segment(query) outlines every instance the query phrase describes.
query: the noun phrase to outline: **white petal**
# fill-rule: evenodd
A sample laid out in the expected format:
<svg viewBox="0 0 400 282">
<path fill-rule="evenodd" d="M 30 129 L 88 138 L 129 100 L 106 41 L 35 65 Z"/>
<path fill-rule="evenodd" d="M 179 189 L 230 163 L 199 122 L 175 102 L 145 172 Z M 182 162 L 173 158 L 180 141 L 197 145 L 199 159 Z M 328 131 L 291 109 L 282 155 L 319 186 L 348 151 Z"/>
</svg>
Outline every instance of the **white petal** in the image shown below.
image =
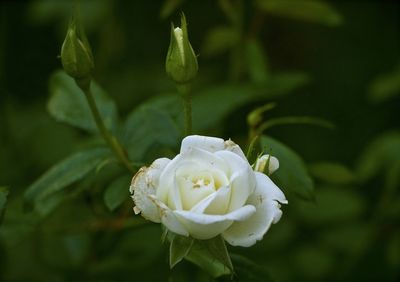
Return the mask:
<svg viewBox="0 0 400 282">
<path fill-rule="evenodd" d="M 181 192 L 180 192 L 176 177 L 174 177 L 172 181 L 172 184 L 169 189 L 168 194 L 167 202 L 167 206 L 174 210 L 177 209 L 182 209 Z"/>
<path fill-rule="evenodd" d="M 212 238 L 223 232 L 235 221 L 241 221 L 245 220 L 257 211 L 253 205 L 247 205 L 233 212 L 229 213 L 225 215 L 214 215 L 200 214 L 189 211 L 174 211 L 174 213 L 192 237 L 203 240 Z"/>
<path fill-rule="evenodd" d="M 148 197 L 154 204 L 157 207 L 162 224 L 167 227 L 167 229 L 177 234 L 185 236 L 188 236 L 189 234 L 185 227 L 182 225 L 171 209 L 168 208 L 165 204 L 160 201 L 153 195 L 149 195 Z"/>
<path fill-rule="evenodd" d="M 224 142 L 225 148 L 225 150 L 230 151 L 236 154 L 242 158 L 243 159 L 247 161 L 247 159 L 245 155 L 239 145 L 238 145 L 231 140 L 230 139 Z"/>
<path fill-rule="evenodd" d="M 248 198 L 254 191 L 256 183 L 254 173 L 250 166 L 248 162 L 244 160 L 237 155 L 231 152 L 227 151 L 220 151 L 215 153 L 217 155 L 222 158 L 229 164 L 230 170 L 232 174 L 230 177 L 231 196 L 228 211 L 232 211 L 237 209 L 243 206 L 246 202 Z"/>
<path fill-rule="evenodd" d="M 191 148 L 196 148 L 205 150 L 212 153 L 218 151 L 223 150 L 224 148 L 224 140 L 220 138 L 203 136 L 195 135 L 185 137 L 182 141 L 181 148 L 180 152 L 182 153 L 186 151 Z"/>
<path fill-rule="evenodd" d="M 228 229 L 223 234 L 224 239 L 231 245 L 238 246 L 248 247 L 256 243 L 256 241 L 261 240 L 269 228 L 272 223 L 278 222 L 282 214 L 278 201 L 282 203 L 287 203 L 284 195 L 276 185 L 265 175 L 261 173 L 256 173 L 256 178 L 257 184 L 255 192 L 250 196 L 247 203 L 256 206 L 256 212 L 246 220 L 241 222 L 236 222 Z"/>
<path fill-rule="evenodd" d="M 177 27 L 174 30 L 174 35 L 176 39 L 176 43 L 177 41 L 179 51 L 183 65 L 185 62 L 185 57 L 183 45 L 183 33 L 181 28 Z"/>
<path fill-rule="evenodd" d="M 257 182 L 257 186 L 264 186 L 265 188 L 264 190 L 267 198 L 270 199 L 275 200 L 281 203 L 286 204 L 289 202 L 286 199 L 284 194 L 269 177 L 262 173 L 256 172 L 255 173 L 255 174 Z"/>
<path fill-rule="evenodd" d="M 160 222 L 158 210 L 153 203 L 153 202 L 148 199 L 147 195 L 155 195 L 160 175 L 165 166 L 171 161 L 166 158 L 162 158 L 154 161 L 150 167 L 142 167 L 135 175 L 132 180 L 130 188 L 130 192 L 133 193 L 132 199 L 134 200 L 135 204 L 134 210 L 136 214 L 141 212 L 142 216 L 147 219 L 156 222 Z"/>
<path fill-rule="evenodd" d="M 196 205 L 190 210 L 191 212 L 203 214 L 203 213 L 211 215 L 221 215 L 226 213 L 228 207 L 230 196 L 230 189 L 228 186 L 224 186 L 220 188 L 215 192 L 204 199 Z"/>
<path fill-rule="evenodd" d="M 178 172 L 176 177 L 177 185 L 177 190 L 179 191 L 182 201 L 181 208 L 173 208 L 178 209 L 190 210 L 194 206 L 205 198 L 214 193 L 215 191 L 213 187 L 208 185 L 195 186 L 191 179 L 183 176 L 178 176 Z"/>
<path fill-rule="evenodd" d="M 180 154 L 175 157 L 165 168 L 162 173 L 160 177 L 160 184 L 156 194 L 158 199 L 165 203 L 169 202 L 168 201 L 168 195 L 169 191 L 174 184 L 174 180 L 177 170 L 182 167 L 192 167 L 194 171 L 199 170 L 207 170 L 211 172 L 214 170 L 218 170 L 223 172 L 225 175 L 229 169 L 225 161 L 216 155 L 202 149 L 194 148 L 188 148 L 187 150 Z"/>
</svg>

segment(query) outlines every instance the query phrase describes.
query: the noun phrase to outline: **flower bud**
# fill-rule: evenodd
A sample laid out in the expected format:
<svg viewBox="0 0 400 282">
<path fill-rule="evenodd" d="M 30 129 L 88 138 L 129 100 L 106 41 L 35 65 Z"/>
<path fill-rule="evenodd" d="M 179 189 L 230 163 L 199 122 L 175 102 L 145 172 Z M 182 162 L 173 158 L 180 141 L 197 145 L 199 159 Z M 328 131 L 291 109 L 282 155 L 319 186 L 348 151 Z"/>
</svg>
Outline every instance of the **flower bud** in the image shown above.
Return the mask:
<svg viewBox="0 0 400 282">
<path fill-rule="evenodd" d="M 63 67 L 66 73 L 72 77 L 78 79 L 89 78 L 94 68 L 94 62 L 92 52 L 90 46 L 83 29 L 80 23 L 75 19 L 73 19 L 70 24 L 68 29 L 67 34 L 62 46 L 61 51 L 61 59 Z"/>
<path fill-rule="evenodd" d="M 184 15 L 182 12 L 181 19 L 181 27 L 174 28 L 174 24 L 171 24 L 171 34 L 170 43 L 166 59 L 166 71 L 168 75 L 177 83 L 185 83 L 190 81 L 196 76 L 198 71 L 198 67 L 197 58 L 189 41 L 188 37 L 186 20 Z"/>
<path fill-rule="evenodd" d="M 268 175 L 270 175 L 276 171 L 279 167 L 279 162 L 277 158 L 273 156 L 267 154 L 258 158 L 255 165 L 255 169 L 253 170 L 260 172 L 265 173 Z"/>
</svg>

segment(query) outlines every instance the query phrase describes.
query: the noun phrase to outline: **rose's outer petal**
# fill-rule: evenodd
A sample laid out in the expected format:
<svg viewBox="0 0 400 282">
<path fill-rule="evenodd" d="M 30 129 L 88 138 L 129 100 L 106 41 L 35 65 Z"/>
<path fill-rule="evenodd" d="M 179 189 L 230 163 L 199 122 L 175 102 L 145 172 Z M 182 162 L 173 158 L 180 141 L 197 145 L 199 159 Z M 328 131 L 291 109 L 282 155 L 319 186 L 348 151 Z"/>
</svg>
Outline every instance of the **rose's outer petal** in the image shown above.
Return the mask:
<svg viewBox="0 0 400 282">
<path fill-rule="evenodd" d="M 156 189 L 159 183 L 159 178 L 162 171 L 170 161 L 169 159 L 165 158 L 161 158 L 156 160 L 148 167 L 142 167 L 135 175 L 132 180 L 130 188 L 130 192 L 133 193 L 132 199 L 133 199 L 136 205 L 134 209 L 136 213 L 141 212 L 142 216 L 147 219 L 156 222 L 160 222 L 160 218 L 159 213 L 157 208 L 154 204 L 147 196 L 149 195 L 153 195 L 156 193 Z"/>
<path fill-rule="evenodd" d="M 161 158 L 156 160 L 148 167 L 142 167 L 136 174 L 133 178 L 130 188 L 130 192 L 133 193 L 132 199 L 133 199 L 136 205 L 134 209 L 136 213 L 141 212 L 142 216 L 147 219 L 156 222 L 160 222 L 160 218 L 159 213 L 157 208 L 154 204 L 147 196 L 155 194 L 159 183 L 159 178 L 162 171 L 170 161 L 169 159 L 165 158 Z"/>
<path fill-rule="evenodd" d="M 246 161 L 247 163 L 247 159 L 245 155 L 239 145 L 238 145 L 231 140 L 230 139 L 224 142 L 225 150 L 230 151 L 236 154 Z"/>
<path fill-rule="evenodd" d="M 204 240 L 212 238 L 223 232 L 235 221 L 241 221 L 245 220 L 253 215 L 256 211 L 255 207 L 251 205 L 247 205 L 235 211 L 224 215 L 211 215 L 195 213 L 190 211 L 184 211 L 182 210 L 173 212 L 179 220 L 185 227 L 188 231 L 191 236 L 197 239 Z"/>
<path fill-rule="evenodd" d="M 167 229 L 177 234 L 184 236 L 188 236 L 189 234 L 185 227 L 182 225 L 172 210 L 165 205 L 165 204 L 160 201 L 153 195 L 148 195 L 149 201 L 150 199 L 157 208 L 161 219 L 162 224 L 167 227 Z"/>
<path fill-rule="evenodd" d="M 235 210 L 243 206 L 246 202 L 248 198 L 254 191 L 256 183 L 254 173 L 247 160 L 244 160 L 236 154 L 232 152 L 228 151 L 219 151 L 214 154 L 218 156 L 225 160 L 228 165 L 230 169 L 231 174 L 230 181 L 231 193 L 230 202 L 228 208 L 228 212 Z"/>
<path fill-rule="evenodd" d="M 203 136 L 195 135 L 185 137 L 182 141 L 181 148 L 180 152 L 182 153 L 192 148 L 202 149 L 212 153 L 217 151 L 224 150 L 225 145 L 224 144 L 224 140 L 220 138 Z"/>
<path fill-rule="evenodd" d="M 224 238 L 229 244 L 236 246 L 242 246 L 247 247 L 255 244 L 257 240 L 261 240 L 269 228 L 272 223 L 278 222 L 282 214 L 279 203 L 287 203 L 285 196 L 279 188 L 264 174 L 255 172 L 257 184 L 255 192 L 248 199 L 247 204 L 253 204 L 256 208 L 256 212 L 246 220 L 241 222 L 236 222 L 222 234 Z"/>
</svg>

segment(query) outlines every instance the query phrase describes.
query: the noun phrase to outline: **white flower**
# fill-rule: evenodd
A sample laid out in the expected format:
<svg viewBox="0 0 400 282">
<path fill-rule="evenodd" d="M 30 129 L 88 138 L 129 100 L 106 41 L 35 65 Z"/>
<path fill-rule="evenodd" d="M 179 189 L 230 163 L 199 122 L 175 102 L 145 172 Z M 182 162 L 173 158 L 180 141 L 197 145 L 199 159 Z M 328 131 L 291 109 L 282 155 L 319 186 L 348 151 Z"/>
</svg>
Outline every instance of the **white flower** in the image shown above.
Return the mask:
<svg viewBox="0 0 400 282">
<path fill-rule="evenodd" d="M 154 222 L 160 222 L 171 231 L 184 236 L 191 236 L 197 239 L 209 239 L 221 234 L 226 241 L 232 245 L 239 246 L 251 246 L 258 240 L 262 239 L 272 223 L 277 223 L 281 217 L 280 203 L 288 203 L 282 191 L 265 174 L 252 170 L 240 147 L 230 140 L 226 141 L 219 138 L 192 135 L 183 139 L 180 152 L 173 160 L 162 158 L 155 160 L 150 167 L 142 167 L 133 178 L 130 189 L 135 205 L 134 212 L 140 214 L 145 218 Z"/>
</svg>

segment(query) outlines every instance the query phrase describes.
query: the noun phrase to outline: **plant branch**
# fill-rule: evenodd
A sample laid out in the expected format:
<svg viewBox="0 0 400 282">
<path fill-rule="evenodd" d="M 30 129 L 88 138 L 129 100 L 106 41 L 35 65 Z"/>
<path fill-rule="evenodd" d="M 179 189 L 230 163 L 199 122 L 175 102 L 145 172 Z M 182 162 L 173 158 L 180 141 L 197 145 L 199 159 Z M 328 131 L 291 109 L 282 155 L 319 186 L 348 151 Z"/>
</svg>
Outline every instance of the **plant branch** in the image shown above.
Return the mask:
<svg viewBox="0 0 400 282">
<path fill-rule="evenodd" d="M 177 86 L 178 90 L 182 97 L 185 117 L 185 136 L 191 135 L 192 133 L 192 101 L 190 91 L 190 84 L 186 83 L 188 84 L 177 84 Z"/>
<path fill-rule="evenodd" d="M 118 159 L 132 174 L 134 170 L 122 146 L 118 141 L 107 129 L 100 114 L 98 109 L 90 87 L 90 81 L 83 83 L 80 81 L 76 80 L 77 85 L 81 88 L 85 95 L 87 100 L 96 124 L 102 136 L 108 145 L 112 150 Z"/>
</svg>

